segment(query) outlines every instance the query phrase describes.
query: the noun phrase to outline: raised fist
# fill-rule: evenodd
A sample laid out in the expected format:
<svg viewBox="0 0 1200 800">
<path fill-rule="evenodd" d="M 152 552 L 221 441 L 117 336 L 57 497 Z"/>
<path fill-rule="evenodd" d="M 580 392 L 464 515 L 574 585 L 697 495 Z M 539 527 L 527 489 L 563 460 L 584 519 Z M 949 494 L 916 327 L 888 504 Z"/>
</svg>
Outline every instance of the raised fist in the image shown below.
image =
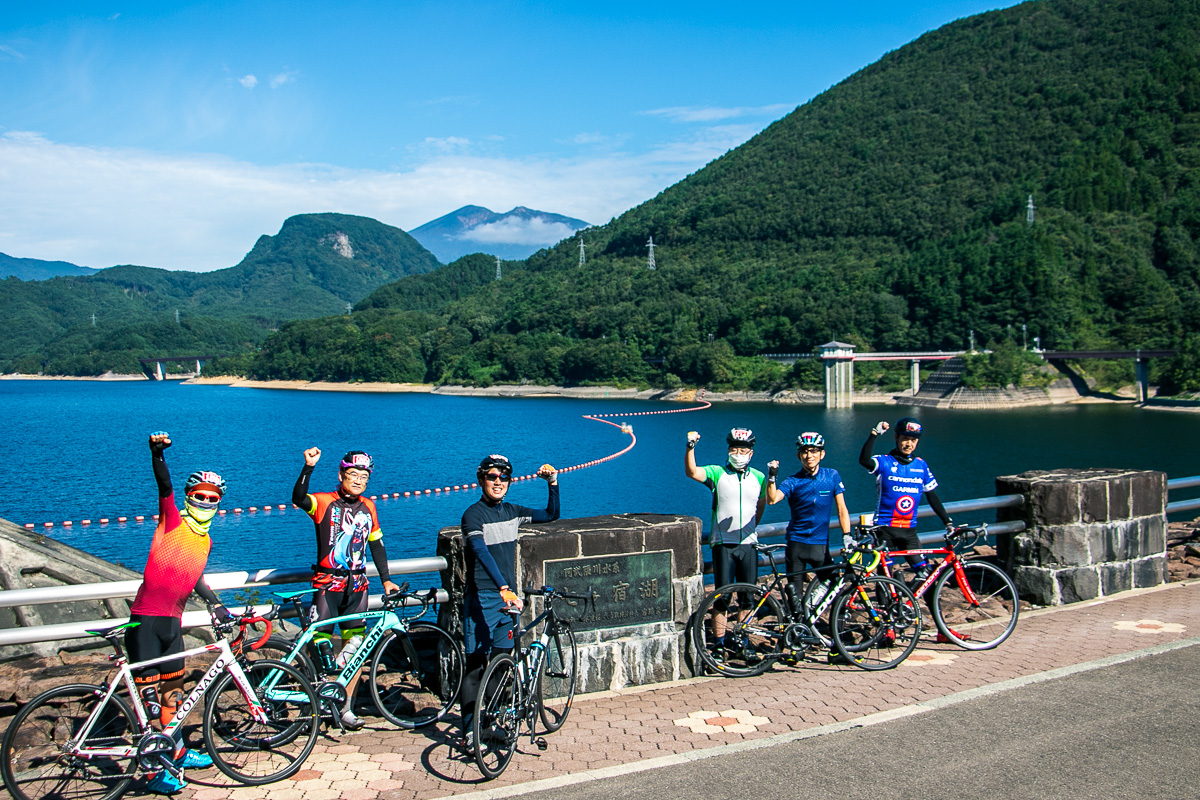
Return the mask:
<svg viewBox="0 0 1200 800">
<path fill-rule="evenodd" d="M 872 433 L 877 436 L 879 436 L 889 430 L 890 426 L 887 421 L 881 421 L 872 429 Z"/>
<path fill-rule="evenodd" d="M 689 449 L 694 448 L 701 437 L 701 435 L 696 431 L 689 431 L 687 434 L 687 445 Z"/>
<path fill-rule="evenodd" d="M 152 452 L 160 452 L 171 446 L 172 443 L 168 433 L 163 431 L 157 431 L 149 434 L 149 446 Z"/>
<path fill-rule="evenodd" d="M 306 465 L 312 467 L 318 463 L 321 456 L 321 452 L 319 448 L 314 447 L 306 449 L 303 453 Z"/>
</svg>

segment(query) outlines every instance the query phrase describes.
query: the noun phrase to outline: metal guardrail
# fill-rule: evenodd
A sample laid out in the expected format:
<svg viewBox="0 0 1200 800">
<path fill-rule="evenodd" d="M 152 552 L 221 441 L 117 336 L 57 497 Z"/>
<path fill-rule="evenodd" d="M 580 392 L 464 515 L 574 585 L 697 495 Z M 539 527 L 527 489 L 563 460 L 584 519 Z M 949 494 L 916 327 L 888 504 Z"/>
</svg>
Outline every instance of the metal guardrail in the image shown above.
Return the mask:
<svg viewBox="0 0 1200 800">
<path fill-rule="evenodd" d="M 141 583 L 140 579 L 125 581 L 0 591 L 0 607 L 35 605 L 68 601 L 115 599 L 134 596 Z M 125 617 L 49 625 L 0 629 L 0 646 L 73 639 L 93 638 L 85 631 L 119 625 Z M 285 584 L 307 583 L 312 577 L 311 567 L 302 568 L 268 569 L 251 572 L 209 573 L 204 577 L 214 591 Z M 389 571 L 394 575 L 435 572 L 447 569 L 446 559 L 439 557 L 388 560 Z M 182 626 L 186 628 L 207 626 L 211 622 L 206 611 L 186 611 L 182 617 Z M 370 598 L 370 608 L 382 607 L 381 595 Z M 446 602 L 449 598 L 444 590 L 439 590 L 437 602 Z M 366 568 L 369 576 L 378 577 L 374 564 Z M 230 612 L 240 613 L 241 608 L 231 607 Z"/>
<path fill-rule="evenodd" d="M 1194 499 L 1182 500 L 1174 502 L 1168 502 L 1166 509 L 1167 514 L 1185 511 L 1195 510 L 1200 509 L 1200 498 L 1194 498 Z M 1194 476 L 1167 481 L 1168 495 L 1172 490 L 1181 489 L 1192 488 L 1200 486 L 1200 476 Z"/>
</svg>

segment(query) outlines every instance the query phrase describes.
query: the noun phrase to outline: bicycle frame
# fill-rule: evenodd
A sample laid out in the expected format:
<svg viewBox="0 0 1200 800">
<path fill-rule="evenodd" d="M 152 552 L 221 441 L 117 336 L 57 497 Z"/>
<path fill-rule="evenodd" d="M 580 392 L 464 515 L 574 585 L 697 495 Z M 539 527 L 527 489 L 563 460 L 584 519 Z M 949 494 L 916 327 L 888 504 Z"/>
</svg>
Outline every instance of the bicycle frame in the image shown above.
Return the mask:
<svg viewBox="0 0 1200 800">
<path fill-rule="evenodd" d="M 920 597 L 935 584 L 938 578 L 948 569 L 953 569 L 957 583 L 968 603 L 978 605 L 979 601 L 971 589 L 964 573 L 962 565 L 965 560 L 957 552 L 953 543 L 948 542 L 945 546 L 937 548 L 926 548 L 892 551 L 885 551 L 885 557 L 881 559 L 880 570 L 886 577 L 892 577 L 890 558 L 910 556 L 940 556 L 944 557 L 920 585 L 912 590 L 914 595 Z"/>
<path fill-rule="evenodd" d="M 73 740 L 70 749 L 71 755 L 88 756 L 137 757 L 137 745 L 117 748 L 81 748 L 78 743 L 85 741 L 111 697 L 123 686 L 129 693 L 142 735 L 151 729 L 150 721 L 133 678 L 133 669 L 208 652 L 218 652 L 218 657 L 179 706 L 174 716 L 161 732 L 178 744 L 181 737 L 177 735 L 184 720 L 223 672 L 228 670 L 250 705 L 252 717 L 258 722 L 268 722 L 264 708 L 258 702 L 254 690 L 234 655 L 226 639 L 222 638 L 215 643 L 173 654 L 130 664 L 122 653 L 116 657 L 116 674 L 102 684 L 105 693 Z"/>
</svg>

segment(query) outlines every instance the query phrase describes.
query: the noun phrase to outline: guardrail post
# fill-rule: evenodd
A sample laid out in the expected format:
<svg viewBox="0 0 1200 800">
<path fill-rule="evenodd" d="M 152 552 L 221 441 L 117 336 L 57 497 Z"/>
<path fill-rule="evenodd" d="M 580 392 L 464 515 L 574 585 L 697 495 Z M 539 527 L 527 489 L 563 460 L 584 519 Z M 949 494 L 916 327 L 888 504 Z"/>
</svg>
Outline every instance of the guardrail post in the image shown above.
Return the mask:
<svg viewBox="0 0 1200 800">
<path fill-rule="evenodd" d="M 996 478 L 997 494 L 1020 493 L 1027 499 L 1023 506 L 998 510 L 998 521 L 1024 520 L 1027 530 L 997 544 L 999 553 L 1005 559 L 1023 597 L 1046 606 L 1092 599 L 1130 589 L 1162 584 L 1166 579 L 1166 476 L 1163 472 L 1103 469 L 1068 469 L 1048 471 L 1036 471 Z"/>
</svg>

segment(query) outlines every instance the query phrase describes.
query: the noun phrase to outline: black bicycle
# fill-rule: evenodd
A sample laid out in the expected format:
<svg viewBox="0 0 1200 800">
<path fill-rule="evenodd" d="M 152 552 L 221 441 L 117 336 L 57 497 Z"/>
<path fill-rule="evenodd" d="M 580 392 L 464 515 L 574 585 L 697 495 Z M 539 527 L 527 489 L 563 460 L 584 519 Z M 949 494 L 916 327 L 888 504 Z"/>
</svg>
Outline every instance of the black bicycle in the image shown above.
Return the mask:
<svg viewBox="0 0 1200 800">
<path fill-rule="evenodd" d="M 921 612 L 915 597 L 905 584 L 887 577 L 868 574 L 877 567 L 881 557 L 870 538 L 856 542 L 842 562 L 814 570 L 815 578 L 808 583 L 802 597 L 797 598 L 777 566 L 775 554 L 785 548 L 785 544 L 753 545 L 758 553 L 765 556 L 772 574 L 763 584 L 736 583 L 716 588 L 705 597 L 692 620 L 692 641 L 698 657 L 708 669 L 725 676 L 740 677 L 762 674 L 778 660 L 799 661 L 815 653 L 835 652 L 846 662 L 866 670 L 888 669 L 901 663 L 918 645 L 921 629 Z M 724 614 L 725 628 L 723 636 L 717 636 L 717 614 Z"/>
<path fill-rule="evenodd" d="M 575 692 L 579 658 L 575 637 L 569 621 L 559 616 L 554 603 L 561 600 L 571 605 L 592 600 L 591 596 L 561 592 L 550 587 L 524 589 L 525 597 L 544 597 L 545 609 L 516 635 L 516 652 L 498 654 L 490 660 L 482 677 L 472 725 L 472 739 L 476 761 L 483 775 L 489 779 L 499 777 L 511 760 L 523 725 L 527 727 L 531 742 L 540 749 L 545 749 L 545 739 L 539 737 L 535 720 L 539 718 L 546 733 L 560 730 L 568 716 Z M 543 626 L 539 635 L 522 646 L 521 640 L 539 625 Z"/>
</svg>

